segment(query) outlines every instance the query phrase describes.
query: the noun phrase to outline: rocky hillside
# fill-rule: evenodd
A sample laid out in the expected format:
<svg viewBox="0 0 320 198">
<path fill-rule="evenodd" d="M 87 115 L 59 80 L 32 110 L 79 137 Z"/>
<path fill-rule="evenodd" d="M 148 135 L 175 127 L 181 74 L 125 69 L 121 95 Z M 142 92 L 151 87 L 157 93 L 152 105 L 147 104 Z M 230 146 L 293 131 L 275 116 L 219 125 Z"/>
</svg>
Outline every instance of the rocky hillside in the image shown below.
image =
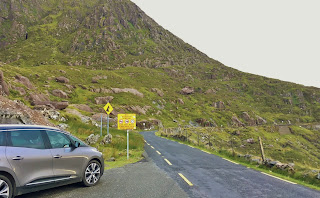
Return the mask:
<svg viewBox="0 0 320 198">
<path fill-rule="evenodd" d="M 241 72 L 223 65 L 207 56 L 161 27 L 129 0 L 94 0 L 90 1 L 78 0 L 1 0 L 0 5 L 0 68 L 2 72 L 0 76 L 1 94 L 13 100 L 19 100 L 30 107 L 39 110 L 44 114 L 46 110 L 55 111 L 62 115 L 53 122 L 57 124 L 63 121 L 62 117 L 71 119 L 77 115 L 83 122 L 95 124 L 103 112 L 102 108 L 107 101 L 111 102 L 115 109 L 111 118 L 116 118 L 117 113 L 133 112 L 138 114 L 139 124 L 143 128 L 142 123 L 147 123 L 146 127 L 153 125 L 175 126 L 180 125 L 224 126 L 235 127 L 282 124 L 294 124 L 320 122 L 320 89 L 281 81 Z"/>
<path fill-rule="evenodd" d="M 8 0 L 3 0 L 0 4 L 1 15 L 0 18 L 0 48 L 2 51 L 0 59 L 5 62 L 17 65 L 30 66 L 63 64 L 64 65 L 85 65 L 88 67 L 107 68 L 124 67 L 130 65 L 142 67 L 159 67 L 173 65 L 190 65 L 202 62 L 214 62 L 205 55 L 161 27 L 129 0 L 95 0 L 91 1 L 75 0 L 68 1 L 58 0 L 32 0 L 28 1 Z"/>
</svg>

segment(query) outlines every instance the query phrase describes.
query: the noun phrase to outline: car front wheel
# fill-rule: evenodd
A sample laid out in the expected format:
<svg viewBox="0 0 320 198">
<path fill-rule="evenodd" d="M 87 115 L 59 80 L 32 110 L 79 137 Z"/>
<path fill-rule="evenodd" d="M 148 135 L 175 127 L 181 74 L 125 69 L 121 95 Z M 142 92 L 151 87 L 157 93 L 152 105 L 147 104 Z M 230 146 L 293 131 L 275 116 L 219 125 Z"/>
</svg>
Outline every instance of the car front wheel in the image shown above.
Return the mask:
<svg viewBox="0 0 320 198">
<path fill-rule="evenodd" d="M 13 190 L 12 184 L 10 180 L 6 177 L 2 175 L 0 175 L 0 197 L 3 198 L 12 198 Z"/>
<path fill-rule="evenodd" d="M 84 172 L 83 179 L 83 184 L 88 187 L 93 186 L 98 183 L 99 179 L 100 181 L 101 173 L 101 165 L 98 161 L 94 160 L 93 160 L 89 162 Z"/>
</svg>

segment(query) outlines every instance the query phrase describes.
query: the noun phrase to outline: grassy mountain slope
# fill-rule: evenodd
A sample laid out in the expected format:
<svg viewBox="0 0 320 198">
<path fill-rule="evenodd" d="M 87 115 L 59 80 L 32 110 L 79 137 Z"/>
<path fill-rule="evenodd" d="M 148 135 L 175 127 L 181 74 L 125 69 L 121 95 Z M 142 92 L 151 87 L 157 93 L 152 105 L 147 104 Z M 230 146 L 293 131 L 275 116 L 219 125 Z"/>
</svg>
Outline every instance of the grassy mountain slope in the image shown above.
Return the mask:
<svg viewBox="0 0 320 198">
<path fill-rule="evenodd" d="M 78 110 L 84 115 L 90 117 L 102 111 L 103 104 L 97 104 L 96 99 L 100 97 L 113 96 L 112 104 L 116 112 L 134 112 L 138 114 L 138 121 L 147 120 L 160 120 L 165 128 L 192 125 L 213 126 L 225 128 L 240 127 L 246 132 L 248 126 L 262 125 L 260 132 L 264 134 L 267 140 L 273 140 L 270 136 L 281 136 L 267 133 L 263 127 L 281 124 L 306 124 L 320 122 L 320 89 L 281 81 L 238 71 L 210 58 L 160 26 L 129 0 L 1 0 L 0 5 L 0 69 L 4 74 L 4 80 L 9 86 L 10 93 L 8 97 L 13 100 L 20 100 L 31 107 L 30 96 L 42 93 L 52 101 L 67 101 L 71 104 L 87 104 L 94 110 L 91 112 Z M 318 132 L 312 132 L 312 137 L 308 139 L 308 131 L 293 127 L 301 134 L 306 133 L 308 145 L 317 152 L 317 143 L 314 142 Z M 17 80 L 17 74 L 27 77 L 35 88 L 30 88 Z M 319 168 L 315 163 L 319 157 L 306 150 L 313 160 L 308 166 Z M 137 94 L 122 92 L 115 88 L 132 88 Z M 58 83 L 55 78 L 62 76 L 68 78 L 69 83 Z M 239 139 L 239 143 L 254 133 L 254 128 L 249 128 L 250 133 Z M 55 94 L 56 90 L 63 91 L 67 96 L 62 97 Z M 62 115 L 70 116 L 67 110 L 61 110 Z M 288 159 L 276 153 L 274 158 Z M 72 119 L 67 122 L 73 131 L 72 124 Z M 113 126 L 116 115 L 111 115 Z M 79 135 L 89 135 L 84 133 Z"/>
</svg>

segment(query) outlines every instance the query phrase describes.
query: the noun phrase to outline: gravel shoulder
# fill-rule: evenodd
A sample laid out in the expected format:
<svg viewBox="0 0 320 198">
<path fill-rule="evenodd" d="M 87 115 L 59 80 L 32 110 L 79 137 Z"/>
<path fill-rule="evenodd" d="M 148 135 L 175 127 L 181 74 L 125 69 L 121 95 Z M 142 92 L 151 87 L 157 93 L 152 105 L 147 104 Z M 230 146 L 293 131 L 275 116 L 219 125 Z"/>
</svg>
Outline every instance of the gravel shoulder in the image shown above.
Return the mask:
<svg viewBox="0 0 320 198">
<path fill-rule="evenodd" d="M 16 198 L 75 198 L 73 197 L 82 198 L 86 198 L 90 197 L 99 198 L 124 198 L 128 197 L 153 198 L 177 198 L 188 197 L 188 195 L 181 189 L 177 183 L 162 170 L 155 165 L 149 157 L 146 157 L 146 159 L 140 162 L 124 166 L 124 167 L 107 170 L 101 179 L 98 185 L 89 188 L 83 187 L 79 184 L 74 184 L 42 191 L 19 196 Z"/>
</svg>

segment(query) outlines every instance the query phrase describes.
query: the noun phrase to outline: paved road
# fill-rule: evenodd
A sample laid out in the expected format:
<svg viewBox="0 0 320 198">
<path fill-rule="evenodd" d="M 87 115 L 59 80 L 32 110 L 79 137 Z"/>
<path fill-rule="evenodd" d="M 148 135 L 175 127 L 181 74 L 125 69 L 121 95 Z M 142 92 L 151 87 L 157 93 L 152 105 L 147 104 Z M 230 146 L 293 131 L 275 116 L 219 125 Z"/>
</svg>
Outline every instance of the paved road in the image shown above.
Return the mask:
<svg viewBox="0 0 320 198">
<path fill-rule="evenodd" d="M 114 169 L 107 170 L 97 185 L 89 188 L 76 184 L 56 188 L 42 191 L 19 196 L 16 198 L 168 198 L 172 198 L 187 197 L 187 194 L 179 187 L 177 183 L 162 170 L 161 170 L 151 161 L 147 159 L 141 162 Z"/>
<path fill-rule="evenodd" d="M 232 163 L 212 154 L 209 154 L 197 149 L 155 136 L 153 132 L 143 132 L 142 134 L 147 142 L 145 149 L 149 156 L 158 167 L 168 173 L 190 197 L 200 197 L 204 198 L 208 197 L 217 198 L 240 198 L 244 197 L 257 198 L 269 197 L 276 198 L 320 198 L 320 192 L 302 186 L 289 183 L 269 176 L 243 166 Z M 181 173 L 194 186 L 191 186 L 178 174 Z M 169 166 L 168 162 L 173 164 Z"/>
</svg>

